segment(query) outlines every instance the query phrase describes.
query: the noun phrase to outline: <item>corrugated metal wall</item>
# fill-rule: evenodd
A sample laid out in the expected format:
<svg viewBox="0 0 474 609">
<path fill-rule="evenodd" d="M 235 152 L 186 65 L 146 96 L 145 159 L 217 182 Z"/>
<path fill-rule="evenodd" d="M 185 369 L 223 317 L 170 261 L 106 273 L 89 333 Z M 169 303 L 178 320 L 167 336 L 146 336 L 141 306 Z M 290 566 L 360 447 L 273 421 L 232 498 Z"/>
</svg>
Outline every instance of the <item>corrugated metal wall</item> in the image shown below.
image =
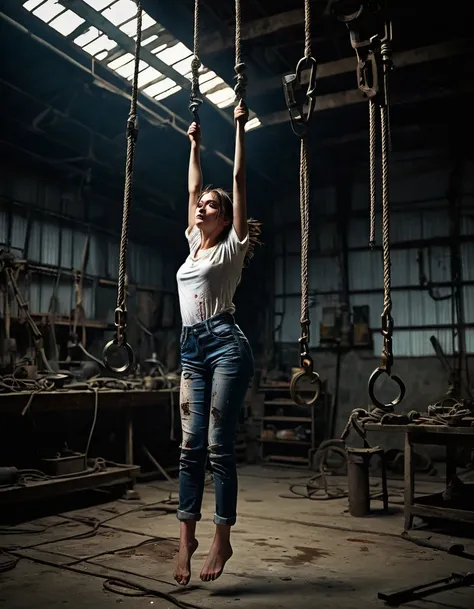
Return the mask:
<svg viewBox="0 0 474 609">
<path fill-rule="evenodd" d="M 119 238 L 110 236 L 98 228 L 90 228 L 69 222 L 65 217 L 77 220 L 84 220 L 84 207 L 71 193 L 61 192 L 60 188 L 39 176 L 27 171 L 3 167 L 0 185 L 0 247 L 6 246 L 19 257 L 28 259 L 32 266 L 46 267 L 42 270 L 32 270 L 26 285 L 22 285 L 29 303 L 30 310 L 34 313 L 47 313 L 56 283 L 58 266 L 61 272 L 57 294 L 59 302 L 58 315 L 69 315 L 75 306 L 74 271 L 80 268 L 87 236 L 90 235 L 88 259 L 85 271 L 87 278 L 84 284 L 84 303 L 87 320 L 96 320 L 96 310 L 98 279 L 118 280 Z M 128 271 L 130 283 L 171 291 L 175 289 L 175 266 L 172 255 L 165 257 L 162 250 L 151 246 L 130 242 L 128 253 Z"/>
<path fill-rule="evenodd" d="M 448 161 L 424 152 L 408 157 L 393 157 L 391 168 L 391 242 L 394 247 L 391 252 L 393 315 L 395 323 L 394 354 L 401 356 L 417 356 L 434 355 L 429 338 L 434 333 L 447 353 L 453 353 L 451 329 L 435 327 L 452 324 L 452 300 L 433 300 L 427 290 L 419 290 L 418 248 L 408 245 L 411 240 L 425 240 L 448 237 L 450 228 L 447 194 L 451 167 Z M 323 307 L 339 304 L 343 281 L 337 252 L 342 249 L 343 241 L 334 218 L 336 211 L 336 188 L 313 192 L 310 245 L 311 346 L 319 346 L 319 326 Z M 374 351 L 379 354 L 382 344 L 379 328 L 383 301 L 383 272 L 381 252 L 368 250 L 369 232 L 368 210 L 369 204 L 369 184 L 365 181 L 353 184 L 350 218 L 347 231 L 348 259 L 348 280 L 350 307 L 364 305 L 370 306 L 370 325 L 374 330 Z M 275 282 L 277 322 L 282 319 L 281 331 L 277 338 L 283 342 L 296 342 L 299 335 L 300 301 L 300 239 L 299 226 L 278 233 Z M 434 244 L 423 249 L 425 272 L 432 282 L 450 282 L 450 252 L 447 246 Z M 474 165 L 467 166 L 464 183 L 462 234 L 474 236 Z M 461 244 L 464 282 L 474 281 L 474 242 Z M 464 289 L 466 323 L 474 323 L 474 287 L 466 285 Z M 467 349 L 474 352 L 474 330 L 467 330 Z M 377 244 L 381 244 L 381 215 L 378 209 L 377 220 Z M 298 206 L 295 204 L 293 222 L 298 223 Z M 449 288 L 440 287 L 438 291 L 442 295 L 450 292 Z"/>
</svg>

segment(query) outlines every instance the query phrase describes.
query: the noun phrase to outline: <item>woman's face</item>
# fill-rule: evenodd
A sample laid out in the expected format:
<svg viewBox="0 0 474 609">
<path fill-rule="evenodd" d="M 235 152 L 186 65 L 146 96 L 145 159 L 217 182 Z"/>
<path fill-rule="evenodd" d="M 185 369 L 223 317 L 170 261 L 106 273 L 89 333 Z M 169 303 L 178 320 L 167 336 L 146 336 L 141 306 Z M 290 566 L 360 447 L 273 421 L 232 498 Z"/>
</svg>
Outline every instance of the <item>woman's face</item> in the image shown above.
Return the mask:
<svg viewBox="0 0 474 609">
<path fill-rule="evenodd" d="M 197 205 L 195 216 L 195 220 L 196 226 L 206 233 L 209 234 L 222 231 L 227 224 L 228 224 L 220 210 L 220 204 L 216 193 L 211 191 L 203 194 Z"/>
</svg>

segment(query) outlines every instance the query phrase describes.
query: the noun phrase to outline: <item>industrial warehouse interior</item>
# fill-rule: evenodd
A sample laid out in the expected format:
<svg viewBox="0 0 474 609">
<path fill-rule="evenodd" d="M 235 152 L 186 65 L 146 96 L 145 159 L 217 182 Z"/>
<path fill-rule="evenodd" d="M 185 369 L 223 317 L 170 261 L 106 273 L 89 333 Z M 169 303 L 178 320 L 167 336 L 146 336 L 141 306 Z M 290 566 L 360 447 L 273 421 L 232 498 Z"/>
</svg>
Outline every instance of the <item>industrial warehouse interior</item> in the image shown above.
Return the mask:
<svg viewBox="0 0 474 609">
<path fill-rule="evenodd" d="M 412 609 L 474 609 L 474 231 L 474 41 L 469 17 L 459 0 L 441 10 L 426 0 L 174 0 L 2 0 L 0 14 L 0 604 L 7 609 L 143 607 L 170 608 L 367 609 L 397 606 Z"/>
</svg>

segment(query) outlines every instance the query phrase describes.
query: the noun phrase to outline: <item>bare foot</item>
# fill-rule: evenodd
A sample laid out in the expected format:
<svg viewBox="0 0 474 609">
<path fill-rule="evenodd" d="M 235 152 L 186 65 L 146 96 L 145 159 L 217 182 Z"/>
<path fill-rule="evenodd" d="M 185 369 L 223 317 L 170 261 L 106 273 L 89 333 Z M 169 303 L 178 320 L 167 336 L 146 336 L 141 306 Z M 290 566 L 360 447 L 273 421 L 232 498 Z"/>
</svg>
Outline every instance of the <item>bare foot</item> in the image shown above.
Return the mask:
<svg viewBox="0 0 474 609">
<path fill-rule="evenodd" d="M 230 543 L 220 544 L 214 542 L 207 557 L 203 568 L 200 575 L 201 581 L 214 581 L 222 574 L 225 564 L 231 557 L 233 553 Z"/>
<path fill-rule="evenodd" d="M 191 575 L 191 558 L 198 546 L 198 541 L 195 539 L 187 544 L 180 544 L 178 557 L 176 567 L 174 573 L 174 578 L 178 584 L 185 586 L 189 583 Z"/>
</svg>

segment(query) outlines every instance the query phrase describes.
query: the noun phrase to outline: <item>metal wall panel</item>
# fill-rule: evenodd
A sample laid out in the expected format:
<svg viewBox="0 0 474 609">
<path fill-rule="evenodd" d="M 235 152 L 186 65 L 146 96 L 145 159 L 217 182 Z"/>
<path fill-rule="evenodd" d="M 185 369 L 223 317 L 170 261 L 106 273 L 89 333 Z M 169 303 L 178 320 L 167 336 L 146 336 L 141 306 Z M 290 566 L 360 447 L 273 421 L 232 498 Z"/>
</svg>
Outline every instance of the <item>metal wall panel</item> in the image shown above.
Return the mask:
<svg viewBox="0 0 474 609">
<path fill-rule="evenodd" d="M 462 267 L 463 277 L 464 281 L 474 281 L 474 243 L 465 243 L 461 245 L 461 249 Z"/>
<path fill-rule="evenodd" d="M 72 267 L 75 271 L 81 269 L 83 254 L 87 236 L 85 232 L 75 230 L 73 233 L 73 242 L 72 263 Z"/>
<path fill-rule="evenodd" d="M 12 221 L 11 244 L 12 248 L 14 248 L 23 251 L 25 245 L 25 241 L 27 226 L 27 218 L 23 216 L 14 214 L 16 215 L 12 215 Z M 2 221 L 0 217 L 0 228 Z"/>
<path fill-rule="evenodd" d="M 64 228 L 64 226 L 61 230 L 61 267 L 67 269 L 72 269 L 73 236 L 73 231 L 69 228 Z"/>
<path fill-rule="evenodd" d="M 29 260 L 40 263 L 41 259 L 41 238 L 42 226 L 40 220 L 33 220 L 31 224 L 31 228 L 29 237 L 28 250 L 27 255 Z"/>
<path fill-rule="evenodd" d="M 298 339 L 300 335 L 300 317 L 301 313 L 300 306 L 300 299 L 295 297 L 289 297 L 285 298 L 277 298 L 275 301 L 275 312 L 284 312 L 283 318 L 279 317 L 277 319 L 282 319 L 281 338 L 281 342 L 287 342 L 298 343 Z M 317 305 L 310 308 L 310 319 L 311 323 L 310 344 L 313 348 L 319 346 L 320 334 L 320 330 L 319 326 L 321 319 L 322 305 Z"/>
<path fill-rule="evenodd" d="M 102 236 L 93 233 L 90 237 L 88 262 L 87 265 L 87 273 L 94 276 L 105 277 L 106 273 L 106 242 Z"/>
<path fill-rule="evenodd" d="M 108 244 L 108 274 L 111 279 L 118 279 L 119 261 L 119 246 L 118 241 L 112 241 L 112 239 L 109 239 Z"/>
<path fill-rule="evenodd" d="M 46 223 L 44 221 L 41 225 L 41 263 L 48 265 L 52 265 L 57 266 L 59 261 L 59 234 L 60 230 L 58 224 Z"/>
<path fill-rule="evenodd" d="M 348 261 L 349 271 L 349 289 L 353 291 L 377 289 L 382 287 L 383 270 L 382 265 L 382 256 L 380 251 L 376 251 L 372 252 L 368 250 L 362 251 L 350 252 Z"/>
<path fill-rule="evenodd" d="M 0 211 L 0 243 L 5 244 L 7 244 L 8 234 L 8 215 L 6 212 Z"/>
</svg>

